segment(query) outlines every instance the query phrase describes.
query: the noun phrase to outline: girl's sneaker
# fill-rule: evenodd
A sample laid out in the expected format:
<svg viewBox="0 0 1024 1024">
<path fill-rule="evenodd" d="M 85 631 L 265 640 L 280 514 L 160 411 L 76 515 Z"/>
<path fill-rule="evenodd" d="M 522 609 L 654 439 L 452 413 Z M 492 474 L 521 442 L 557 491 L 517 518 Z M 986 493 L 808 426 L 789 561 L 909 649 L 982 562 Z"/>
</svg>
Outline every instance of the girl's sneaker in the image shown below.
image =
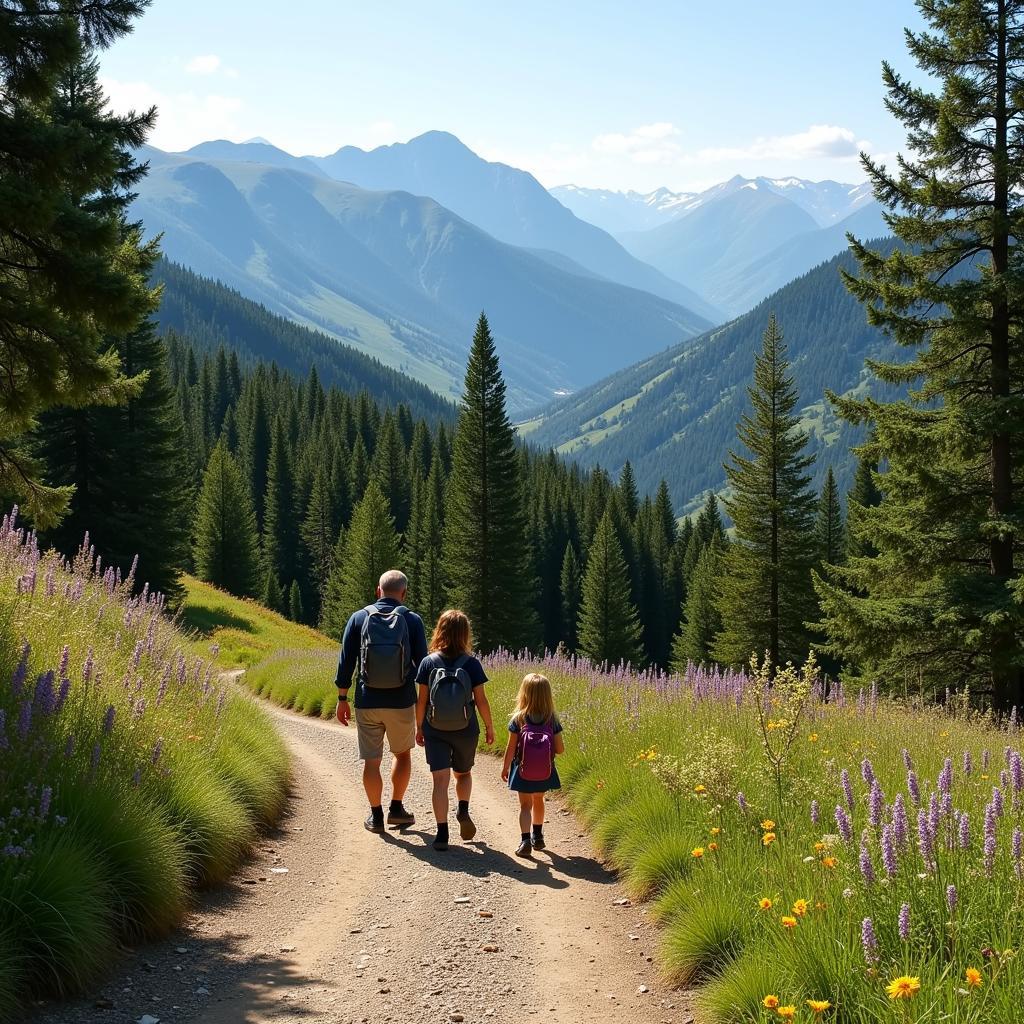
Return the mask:
<svg viewBox="0 0 1024 1024">
<path fill-rule="evenodd" d="M 526 858 L 531 858 L 533 846 L 530 839 L 524 837 L 515 852 L 517 857 Z"/>
</svg>

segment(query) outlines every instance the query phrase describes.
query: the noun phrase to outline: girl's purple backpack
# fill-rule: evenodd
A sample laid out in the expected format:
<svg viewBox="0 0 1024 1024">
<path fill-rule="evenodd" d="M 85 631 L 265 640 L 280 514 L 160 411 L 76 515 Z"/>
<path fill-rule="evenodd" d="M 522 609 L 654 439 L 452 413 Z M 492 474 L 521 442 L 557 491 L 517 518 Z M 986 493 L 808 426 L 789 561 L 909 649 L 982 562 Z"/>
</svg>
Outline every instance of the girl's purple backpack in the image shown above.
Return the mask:
<svg viewBox="0 0 1024 1024">
<path fill-rule="evenodd" d="M 519 750 L 519 778 L 529 782 L 543 782 L 550 778 L 553 768 L 554 719 L 551 719 L 540 725 L 534 725 L 525 716 L 520 725 Z"/>
</svg>

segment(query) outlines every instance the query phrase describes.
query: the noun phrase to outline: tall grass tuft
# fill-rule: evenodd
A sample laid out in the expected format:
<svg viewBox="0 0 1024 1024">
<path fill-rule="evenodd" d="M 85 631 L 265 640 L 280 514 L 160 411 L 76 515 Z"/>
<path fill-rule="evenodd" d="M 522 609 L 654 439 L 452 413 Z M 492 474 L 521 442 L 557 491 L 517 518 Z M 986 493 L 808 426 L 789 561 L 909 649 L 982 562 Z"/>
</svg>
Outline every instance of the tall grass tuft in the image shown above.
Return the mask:
<svg viewBox="0 0 1024 1024">
<path fill-rule="evenodd" d="M 15 512 L 0 523 L 0 1017 L 7 1019 L 13 1005 L 38 992 L 70 992 L 82 987 L 105 965 L 116 942 L 161 934 L 176 924 L 198 885 L 221 880 L 235 867 L 261 824 L 272 820 L 282 807 L 288 776 L 287 755 L 269 720 L 249 699 L 233 694 L 212 665 L 194 654 L 195 643 L 167 618 L 162 598 L 99 562 L 87 541 L 72 563 L 40 551 L 33 535 L 19 528 Z"/>
</svg>

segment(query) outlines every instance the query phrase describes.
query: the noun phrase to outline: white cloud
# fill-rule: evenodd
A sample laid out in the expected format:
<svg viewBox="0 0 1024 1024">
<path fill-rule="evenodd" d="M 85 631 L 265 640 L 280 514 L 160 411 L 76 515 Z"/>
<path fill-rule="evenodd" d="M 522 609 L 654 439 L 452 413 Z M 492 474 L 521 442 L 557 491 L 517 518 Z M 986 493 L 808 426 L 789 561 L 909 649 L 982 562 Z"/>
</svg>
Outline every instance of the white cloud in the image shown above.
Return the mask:
<svg viewBox="0 0 1024 1024">
<path fill-rule="evenodd" d="M 214 54 L 198 55 L 187 62 L 185 66 L 185 71 L 190 74 L 199 75 L 210 75 L 214 74 L 221 69 L 222 63 L 220 57 Z"/>
<path fill-rule="evenodd" d="M 657 122 L 639 127 L 627 134 L 619 133 L 610 133 L 598 135 L 591 143 L 591 147 L 596 153 L 606 156 L 624 157 L 636 163 L 645 164 L 671 163 L 678 155 L 681 147 L 672 139 L 680 134 L 678 129 L 670 122 Z"/>
<path fill-rule="evenodd" d="M 693 156 L 687 158 L 687 162 L 708 162 L 750 159 L 771 159 L 797 161 L 812 159 L 848 159 L 857 156 L 861 149 L 870 149 L 870 143 L 864 140 L 857 140 L 854 132 L 848 128 L 832 125 L 812 125 L 805 131 L 792 134 L 757 138 L 745 146 L 735 147 L 712 147 L 701 149 Z"/>
<path fill-rule="evenodd" d="M 243 107 L 243 101 L 238 97 L 213 93 L 200 94 L 192 91 L 165 93 L 142 81 L 123 81 L 111 78 L 103 78 L 102 85 L 113 109 L 121 113 L 130 110 L 140 111 L 155 105 L 158 109 L 157 124 L 149 140 L 156 147 L 170 151 L 183 150 L 203 140 L 238 137 L 240 132 L 236 117 Z"/>
</svg>

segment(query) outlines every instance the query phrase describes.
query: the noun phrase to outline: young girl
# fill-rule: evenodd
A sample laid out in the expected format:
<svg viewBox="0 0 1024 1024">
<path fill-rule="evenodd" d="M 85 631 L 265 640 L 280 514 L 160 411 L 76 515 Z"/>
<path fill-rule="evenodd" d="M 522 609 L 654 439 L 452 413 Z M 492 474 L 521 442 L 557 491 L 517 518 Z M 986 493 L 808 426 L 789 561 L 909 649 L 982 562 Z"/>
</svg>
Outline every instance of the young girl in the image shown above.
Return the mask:
<svg viewBox="0 0 1024 1024">
<path fill-rule="evenodd" d="M 509 735 L 501 778 L 519 795 L 521 842 L 516 851 L 517 856 L 528 858 L 534 849 L 544 850 L 545 792 L 561 788 L 554 757 L 563 753 L 562 727 L 555 712 L 551 685 L 546 676 L 532 672 L 523 678 L 518 694 L 516 708 L 508 727 Z"/>
</svg>

